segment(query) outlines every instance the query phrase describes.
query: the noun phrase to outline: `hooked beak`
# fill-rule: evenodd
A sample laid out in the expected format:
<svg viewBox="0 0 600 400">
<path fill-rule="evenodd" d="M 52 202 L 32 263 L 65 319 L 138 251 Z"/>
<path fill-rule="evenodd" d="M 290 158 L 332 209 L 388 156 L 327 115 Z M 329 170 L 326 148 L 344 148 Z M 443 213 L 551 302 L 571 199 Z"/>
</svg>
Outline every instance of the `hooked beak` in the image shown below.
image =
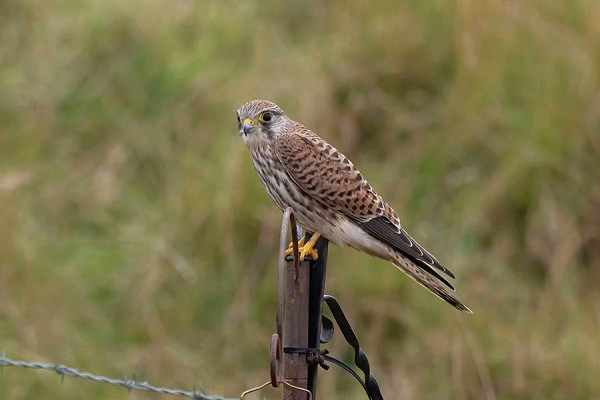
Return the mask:
<svg viewBox="0 0 600 400">
<path fill-rule="evenodd" d="M 258 126 L 257 125 L 256 121 L 250 118 L 245 118 L 242 123 L 242 126 L 243 132 L 246 136 L 254 127 Z"/>
</svg>

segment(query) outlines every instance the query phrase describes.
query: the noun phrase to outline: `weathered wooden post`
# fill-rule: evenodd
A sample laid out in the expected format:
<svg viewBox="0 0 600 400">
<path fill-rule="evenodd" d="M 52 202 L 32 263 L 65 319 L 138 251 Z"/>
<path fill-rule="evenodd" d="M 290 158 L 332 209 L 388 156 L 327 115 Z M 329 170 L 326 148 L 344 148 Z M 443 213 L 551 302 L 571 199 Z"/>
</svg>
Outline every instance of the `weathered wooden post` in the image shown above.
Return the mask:
<svg viewBox="0 0 600 400">
<path fill-rule="evenodd" d="M 286 297 L 284 318 L 283 361 L 284 380 L 293 385 L 307 389 L 311 394 L 312 399 L 316 399 L 316 389 L 317 373 L 319 366 L 317 354 L 320 347 L 320 333 L 328 244 L 327 238 L 319 238 L 315 247 L 318 253 L 318 260 L 309 259 L 300 263 L 298 277 L 296 281 L 293 259 L 287 259 Z M 284 400 L 306 400 L 309 394 L 291 386 L 283 385 Z M 310 238 L 307 232 L 306 241 Z"/>
<path fill-rule="evenodd" d="M 292 208 L 288 208 L 284 213 L 280 241 L 279 277 L 278 284 L 277 332 L 271 336 L 271 383 L 273 387 L 283 386 L 283 400 L 315 400 L 318 367 L 329 368 L 325 362 L 336 364 L 355 377 L 362 386 L 369 400 L 383 400 L 377 381 L 370 371 L 370 366 L 366 355 L 336 299 L 328 295 L 324 295 L 324 289 L 328 251 L 328 240 L 320 237 L 315 246 L 318 253 L 318 259 L 299 262 L 298 247 L 298 232 Z M 334 335 L 334 320 L 337 324 L 344 338 L 354 351 L 354 364 L 364 373 L 364 380 L 354 371 L 352 367 L 320 350 L 321 343 L 327 343 Z M 284 253 L 287 248 L 287 231 L 291 226 L 293 253 L 285 258 Z M 321 315 L 324 300 L 329 307 L 333 320 Z"/>
<path fill-rule="evenodd" d="M 280 242 L 279 281 L 277 320 L 277 334 L 273 335 L 271 345 L 271 384 L 276 387 L 283 383 L 283 400 L 305 400 L 310 397 L 315 399 L 316 380 L 318 365 L 310 354 L 310 350 L 318 349 L 320 344 L 319 337 L 320 333 L 322 304 L 328 245 L 328 241 L 322 237 L 318 240 L 315 247 L 319 255 L 318 260 L 307 259 L 299 263 L 297 246 L 298 234 L 294 216 L 292 210 L 288 208 L 284 214 Z M 292 255 L 284 259 L 283 252 L 286 248 L 288 227 L 291 227 L 294 250 Z"/>
<path fill-rule="evenodd" d="M 308 348 L 308 327 L 309 315 L 308 310 L 310 261 L 301 262 L 296 272 L 293 261 L 286 261 L 286 277 L 283 326 L 283 380 L 291 385 L 283 385 L 283 400 L 307 400 L 307 393 L 294 387 L 307 389 L 308 381 L 308 366 L 306 354 L 298 353 L 288 353 L 284 349 L 293 348 Z"/>
</svg>

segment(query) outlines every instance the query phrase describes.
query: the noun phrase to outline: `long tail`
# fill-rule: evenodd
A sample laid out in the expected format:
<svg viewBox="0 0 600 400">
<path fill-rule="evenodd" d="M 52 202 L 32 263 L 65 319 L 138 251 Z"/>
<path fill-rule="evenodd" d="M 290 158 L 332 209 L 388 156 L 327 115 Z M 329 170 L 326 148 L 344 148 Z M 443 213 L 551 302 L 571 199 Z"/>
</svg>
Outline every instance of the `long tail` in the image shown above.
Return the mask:
<svg viewBox="0 0 600 400">
<path fill-rule="evenodd" d="M 468 313 L 473 313 L 469 308 L 462 303 L 455 297 L 448 292 L 440 283 L 427 273 L 424 269 L 420 267 L 411 260 L 402 254 L 394 253 L 392 263 L 415 281 L 430 291 L 441 299 L 447 302 L 460 311 Z"/>
</svg>

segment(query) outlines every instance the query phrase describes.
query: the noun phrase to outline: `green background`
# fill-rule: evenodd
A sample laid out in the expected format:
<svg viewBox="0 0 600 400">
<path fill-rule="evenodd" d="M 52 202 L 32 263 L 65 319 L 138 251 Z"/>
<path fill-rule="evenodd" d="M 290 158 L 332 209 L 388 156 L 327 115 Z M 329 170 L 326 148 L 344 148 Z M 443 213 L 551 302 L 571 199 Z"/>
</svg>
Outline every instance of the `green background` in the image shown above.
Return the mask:
<svg viewBox="0 0 600 400">
<path fill-rule="evenodd" d="M 346 154 L 400 215 L 405 229 L 456 273 L 457 296 L 476 312 L 471 316 L 459 313 L 419 287 L 387 263 L 337 246 L 330 249 L 327 292 L 338 297 L 363 343 L 386 399 L 600 399 L 600 3 L 596 0 L 395 1 L 59 0 L 0 2 L 0 346 L 10 358 L 60 363 L 114 378 L 133 375 L 154 384 L 191 390 L 195 384 L 210 393 L 234 397 L 268 379 L 268 347 L 275 325 L 278 238 L 281 214 L 265 194 L 237 131 L 235 109 L 252 98 L 269 98 Z M 63 384 L 52 373 L 6 368 L 0 378 L 0 399 L 161 399 L 166 397 L 67 378 Z M 320 399 L 365 398 L 350 376 L 335 368 L 319 374 Z M 339 336 L 328 348 L 349 362 L 351 355 Z M 269 389 L 252 398 L 280 398 L 278 390 Z"/>
</svg>

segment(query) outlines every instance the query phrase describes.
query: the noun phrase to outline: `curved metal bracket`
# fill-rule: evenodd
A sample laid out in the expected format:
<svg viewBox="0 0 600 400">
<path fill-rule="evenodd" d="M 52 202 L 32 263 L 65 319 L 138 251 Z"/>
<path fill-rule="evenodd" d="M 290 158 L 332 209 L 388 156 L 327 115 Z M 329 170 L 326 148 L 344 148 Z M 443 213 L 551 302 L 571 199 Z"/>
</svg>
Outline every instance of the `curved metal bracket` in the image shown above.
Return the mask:
<svg viewBox="0 0 600 400">
<path fill-rule="evenodd" d="M 298 280 L 299 266 L 299 258 L 298 237 L 296 220 L 291 207 L 288 207 L 284 212 L 280 234 L 280 244 L 278 270 L 278 299 L 276 323 L 277 323 L 277 333 L 281 339 L 282 335 L 282 328 L 284 304 L 285 278 L 285 264 L 286 262 L 284 253 L 287 248 L 287 235 L 288 229 L 291 223 L 292 242 L 293 248 L 293 256 L 295 276 L 295 280 Z"/>
<path fill-rule="evenodd" d="M 325 295 L 324 299 L 340 329 L 340 331 L 346 341 L 354 350 L 354 364 L 364 373 L 364 382 L 353 369 L 346 364 L 330 356 L 325 356 L 325 360 L 329 361 L 341 367 L 354 376 L 361 384 L 370 400 L 383 400 L 377 380 L 372 374 L 370 369 L 370 365 L 366 354 L 361 347 L 358 339 L 338 302 L 333 296 Z M 334 336 L 334 329 L 332 321 L 323 315 L 322 319 L 323 329 L 321 336 L 321 340 L 329 341 Z"/>
</svg>

